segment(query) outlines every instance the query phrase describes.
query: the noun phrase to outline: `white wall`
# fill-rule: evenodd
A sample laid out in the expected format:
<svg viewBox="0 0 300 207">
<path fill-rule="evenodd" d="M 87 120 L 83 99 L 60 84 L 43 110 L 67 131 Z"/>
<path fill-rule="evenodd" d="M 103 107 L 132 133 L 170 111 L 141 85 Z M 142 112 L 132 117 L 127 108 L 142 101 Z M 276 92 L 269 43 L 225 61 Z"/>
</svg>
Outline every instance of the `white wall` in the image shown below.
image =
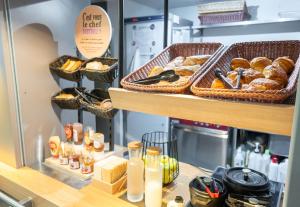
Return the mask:
<svg viewBox="0 0 300 207">
<path fill-rule="evenodd" d="M 54 135 L 59 135 L 63 138 L 63 125 L 67 122 L 73 122 L 77 121 L 77 110 L 59 110 L 51 106 L 51 96 L 63 88 L 76 86 L 75 82 L 66 81 L 61 79 L 52 78 L 49 69 L 49 63 L 58 57 L 65 54 L 72 55 L 76 55 L 76 48 L 74 40 L 74 31 L 76 19 L 82 9 L 86 6 L 90 4 L 90 0 L 58 0 L 42 1 L 30 0 L 22 1 L 15 0 L 10 1 L 11 9 L 11 19 L 15 52 L 16 70 L 18 79 L 21 108 L 22 127 L 24 136 L 26 160 L 28 166 L 36 161 L 37 138 L 41 135 L 43 139 L 46 153 L 49 153 L 47 145 L 49 136 Z M 88 114 L 84 114 L 84 123 L 95 126 L 95 116 Z M 84 80 L 84 84 L 92 88 L 92 82 Z M 36 39 L 31 38 L 36 36 Z"/>
</svg>

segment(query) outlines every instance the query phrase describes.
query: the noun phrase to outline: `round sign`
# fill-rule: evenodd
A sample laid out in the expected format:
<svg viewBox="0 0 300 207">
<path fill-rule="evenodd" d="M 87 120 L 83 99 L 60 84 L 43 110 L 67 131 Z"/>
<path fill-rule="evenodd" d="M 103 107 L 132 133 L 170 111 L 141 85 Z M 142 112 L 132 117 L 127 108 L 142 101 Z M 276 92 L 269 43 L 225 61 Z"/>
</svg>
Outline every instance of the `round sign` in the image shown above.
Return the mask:
<svg viewBox="0 0 300 207">
<path fill-rule="evenodd" d="M 99 6 L 92 5 L 83 9 L 80 14 L 77 18 L 76 24 L 75 39 L 76 44 L 78 49 L 83 56 L 87 58 L 101 57 L 105 53 L 109 46 L 111 40 L 112 34 L 112 28 L 110 19 L 107 13 Z"/>
</svg>

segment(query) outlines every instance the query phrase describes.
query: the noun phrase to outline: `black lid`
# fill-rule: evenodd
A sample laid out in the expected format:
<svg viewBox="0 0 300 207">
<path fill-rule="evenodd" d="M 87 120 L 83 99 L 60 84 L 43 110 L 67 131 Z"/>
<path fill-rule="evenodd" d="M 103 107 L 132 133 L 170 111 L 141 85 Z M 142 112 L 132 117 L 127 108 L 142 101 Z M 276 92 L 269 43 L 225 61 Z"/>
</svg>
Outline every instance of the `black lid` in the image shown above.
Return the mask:
<svg viewBox="0 0 300 207">
<path fill-rule="evenodd" d="M 234 192 L 241 193 L 250 192 L 248 193 L 255 192 L 259 192 L 268 191 L 269 189 L 270 184 L 269 183 L 269 179 L 263 174 L 254 170 L 246 168 L 238 167 L 234 167 L 236 168 L 231 168 L 226 171 L 224 179 L 225 184 L 229 186 Z"/>
<path fill-rule="evenodd" d="M 175 198 L 175 202 L 178 203 L 183 203 L 183 198 L 180 196 L 176 196 Z"/>
</svg>

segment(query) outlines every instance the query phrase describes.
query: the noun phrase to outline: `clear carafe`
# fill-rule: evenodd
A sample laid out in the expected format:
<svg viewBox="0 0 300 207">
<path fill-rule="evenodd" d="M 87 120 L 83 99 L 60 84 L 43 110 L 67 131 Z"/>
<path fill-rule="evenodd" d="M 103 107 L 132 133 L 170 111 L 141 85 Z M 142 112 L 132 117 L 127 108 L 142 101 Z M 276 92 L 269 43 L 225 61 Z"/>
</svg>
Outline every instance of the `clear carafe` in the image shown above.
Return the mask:
<svg viewBox="0 0 300 207">
<path fill-rule="evenodd" d="M 142 159 L 142 146 L 141 142 L 137 141 L 133 141 L 128 144 L 129 158 L 127 170 L 127 199 L 131 202 L 138 202 L 143 200 L 144 190 L 144 163 Z"/>
<path fill-rule="evenodd" d="M 160 151 L 161 151 L 159 147 L 148 147 L 147 150 L 146 158 L 145 165 L 146 163 L 145 172 L 145 206 L 148 207 L 161 207 L 162 203 L 162 170 L 160 158 Z"/>
</svg>

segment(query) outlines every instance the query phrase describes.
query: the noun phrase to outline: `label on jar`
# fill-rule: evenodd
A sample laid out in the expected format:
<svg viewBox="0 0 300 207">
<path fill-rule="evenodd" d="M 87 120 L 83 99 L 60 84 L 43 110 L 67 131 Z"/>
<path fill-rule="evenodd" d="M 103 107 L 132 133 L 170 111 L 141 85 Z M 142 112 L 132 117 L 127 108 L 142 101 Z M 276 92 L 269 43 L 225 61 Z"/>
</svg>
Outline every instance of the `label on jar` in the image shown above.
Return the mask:
<svg viewBox="0 0 300 207">
<path fill-rule="evenodd" d="M 74 161 L 72 158 L 70 161 L 70 168 L 74 170 L 77 169 L 81 168 L 80 167 L 80 165 L 79 161 Z"/>
<path fill-rule="evenodd" d="M 98 140 L 94 140 L 94 148 L 98 148 L 96 149 L 100 148 L 101 144 Z"/>
<path fill-rule="evenodd" d="M 82 166 L 81 170 L 83 174 L 88 174 L 92 173 L 92 167 L 90 165 L 86 166 L 87 165 L 82 165 Z"/>
<path fill-rule="evenodd" d="M 60 164 L 63 165 L 68 165 L 69 164 L 69 160 L 68 157 L 63 157 L 61 154 L 59 157 Z"/>
<path fill-rule="evenodd" d="M 78 142 L 78 133 L 76 129 L 73 129 L 73 139 L 75 143 Z"/>
</svg>

